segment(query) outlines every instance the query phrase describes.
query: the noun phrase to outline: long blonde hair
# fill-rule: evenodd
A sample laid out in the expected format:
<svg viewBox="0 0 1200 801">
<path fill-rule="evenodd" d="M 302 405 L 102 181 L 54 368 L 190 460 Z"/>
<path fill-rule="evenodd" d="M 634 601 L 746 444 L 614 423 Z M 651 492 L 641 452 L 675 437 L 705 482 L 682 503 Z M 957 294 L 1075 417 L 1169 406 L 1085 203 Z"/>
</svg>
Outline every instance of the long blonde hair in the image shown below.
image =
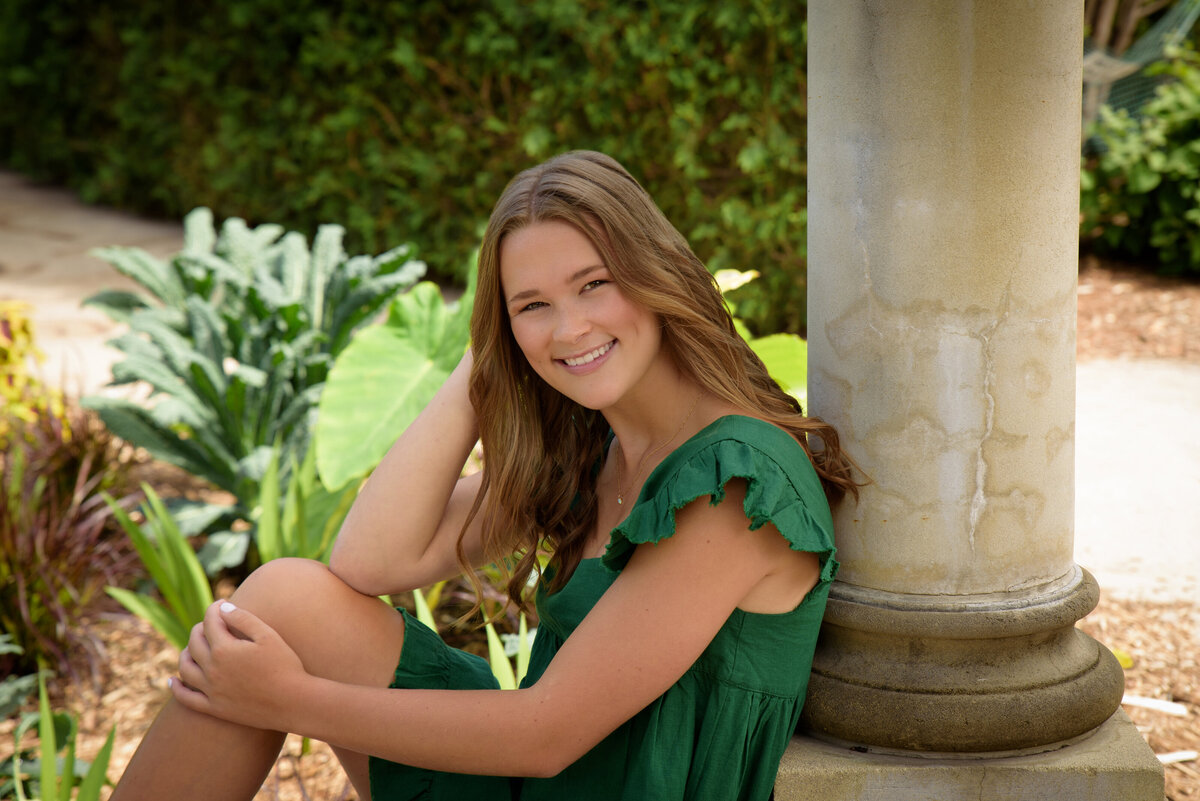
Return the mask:
<svg viewBox="0 0 1200 801">
<path fill-rule="evenodd" d="M 849 459 L 841 450 L 835 429 L 818 419 L 804 416 L 798 402 L 779 388 L 760 360 L 737 333 L 713 277 L 635 179 L 616 161 L 601 153 L 574 150 L 516 175 L 495 204 L 479 253 L 477 295 L 470 327 L 474 359 L 469 396 L 477 413 L 485 463 L 482 488 L 471 515 L 482 514 L 482 536 L 486 555 L 509 570 L 509 599 L 523 608 L 523 592 L 532 573 L 538 569 L 537 550 L 544 545 L 552 552 L 550 592 L 560 589 L 580 562 L 597 517 L 595 476 L 609 427 L 603 417 L 551 389 L 530 367 L 512 335 L 501 286 L 500 249 L 505 236 L 532 224 L 547 221 L 567 222 L 588 237 L 626 298 L 656 314 L 662 326 L 663 344 L 680 370 L 715 397 L 789 431 L 809 454 L 831 503 L 858 491 Z M 459 559 L 468 575 L 472 575 L 459 540 Z M 811 449 L 808 436 L 820 438 L 823 447 Z"/>
</svg>

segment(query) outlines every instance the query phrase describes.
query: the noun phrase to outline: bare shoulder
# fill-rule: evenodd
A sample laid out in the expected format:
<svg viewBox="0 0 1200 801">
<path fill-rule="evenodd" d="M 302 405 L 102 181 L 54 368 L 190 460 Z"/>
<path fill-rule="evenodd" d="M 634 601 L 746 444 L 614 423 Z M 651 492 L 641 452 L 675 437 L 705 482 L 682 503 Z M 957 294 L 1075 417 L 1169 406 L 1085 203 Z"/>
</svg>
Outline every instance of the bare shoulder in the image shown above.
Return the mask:
<svg viewBox="0 0 1200 801">
<path fill-rule="evenodd" d="M 715 507 L 708 497 L 698 499 L 679 510 L 676 517 L 677 531 L 672 540 L 678 539 L 682 550 L 707 551 L 709 560 L 720 560 L 725 567 L 743 574 L 743 581 L 749 580 L 744 594 L 736 605 L 745 611 L 768 614 L 784 613 L 793 610 L 817 583 L 820 575 L 820 561 L 815 553 L 794 550 L 775 524 L 768 522 L 754 529 L 744 510 L 747 481 L 736 477 L 726 484 L 724 498 Z"/>
</svg>

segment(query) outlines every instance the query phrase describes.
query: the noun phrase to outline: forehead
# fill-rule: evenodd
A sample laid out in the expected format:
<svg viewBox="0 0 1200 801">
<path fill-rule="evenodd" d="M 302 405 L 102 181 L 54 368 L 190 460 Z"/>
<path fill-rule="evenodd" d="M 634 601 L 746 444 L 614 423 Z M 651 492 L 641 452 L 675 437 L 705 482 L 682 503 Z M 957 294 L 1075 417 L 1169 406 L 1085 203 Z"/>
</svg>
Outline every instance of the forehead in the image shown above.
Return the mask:
<svg viewBox="0 0 1200 801">
<path fill-rule="evenodd" d="M 502 240 L 499 251 L 501 284 L 505 292 L 517 292 L 532 288 L 551 288 L 537 286 L 545 282 L 564 281 L 581 268 L 605 264 L 603 258 L 586 235 L 573 225 L 560 221 L 544 221 L 531 224 L 509 234 Z"/>
</svg>

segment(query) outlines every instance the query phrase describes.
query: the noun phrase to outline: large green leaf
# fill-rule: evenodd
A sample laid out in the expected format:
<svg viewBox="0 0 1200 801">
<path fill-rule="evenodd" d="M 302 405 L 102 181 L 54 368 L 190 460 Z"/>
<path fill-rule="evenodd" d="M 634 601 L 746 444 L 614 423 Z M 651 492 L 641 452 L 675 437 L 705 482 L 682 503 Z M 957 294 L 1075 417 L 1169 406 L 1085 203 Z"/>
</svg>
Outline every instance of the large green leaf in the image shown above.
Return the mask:
<svg viewBox="0 0 1200 801">
<path fill-rule="evenodd" d="M 765 365 L 770 375 L 784 391 L 796 397 L 802 404 L 806 404 L 807 386 L 807 345 L 804 340 L 794 334 L 776 334 L 752 340 L 748 343 Z"/>
<path fill-rule="evenodd" d="M 324 485 L 335 490 L 376 467 L 388 448 L 430 400 L 461 358 L 470 337 L 467 322 L 469 303 L 447 306 L 435 284 L 424 282 L 393 303 L 387 324 L 365 329 L 354 338 L 338 358 L 330 372 L 320 403 L 316 436 L 318 472 Z"/>
<path fill-rule="evenodd" d="M 241 565 L 245 560 L 250 540 L 250 533 L 246 531 L 219 531 L 209 535 L 205 543 L 196 555 L 207 575 L 214 576 L 223 570 Z"/>
<path fill-rule="evenodd" d="M 186 537 L 192 537 L 212 528 L 219 522 L 235 514 L 237 506 L 230 504 L 220 504 L 182 498 L 170 498 L 165 501 L 168 510 L 182 534 Z"/>
</svg>

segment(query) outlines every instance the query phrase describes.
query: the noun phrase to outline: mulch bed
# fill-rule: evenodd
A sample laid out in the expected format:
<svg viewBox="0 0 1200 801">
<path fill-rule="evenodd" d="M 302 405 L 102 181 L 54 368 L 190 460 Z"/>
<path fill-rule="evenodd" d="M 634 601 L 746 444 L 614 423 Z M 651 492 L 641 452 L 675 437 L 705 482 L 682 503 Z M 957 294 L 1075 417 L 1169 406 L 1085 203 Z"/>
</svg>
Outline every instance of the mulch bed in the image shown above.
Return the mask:
<svg viewBox="0 0 1200 801">
<path fill-rule="evenodd" d="M 1138 359 L 1168 359 L 1200 362 L 1200 286 L 1197 282 L 1156 276 L 1129 265 L 1102 261 L 1090 256 L 1081 258 L 1078 292 L 1077 332 L 1077 353 L 1080 360 L 1107 358 Z"/>
<path fill-rule="evenodd" d="M 1163 603 L 1102 597 L 1096 609 L 1078 627 L 1105 645 L 1130 657 L 1133 665 L 1125 670 L 1125 695 L 1174 702 L 1181 705 L 1186 714 L 1177 715 L 1128 703 L 1123 707 L 1155 753 L 1162 755 L 1200 749 L 1200 609 L 1176 603 Z M 1193 759 L 1165 765 L 1166 796 L 1169 801 L 1200 801 L 1200 761 Z"/>
<path fill-rule="evenodd" d="M 1109 647 L 1127 653 L 1134 663 L 1126 671 L 1126 694 L 1180 703 L 1187 712 L 1181 716 L 1129 704 L 1125 708 L 1156 754 L 1200 749 L 1200 609 L 1183 605 L 1102 597 L 1098 607 L 1079 627 Z M 1081 260 L 1078 315 L 1078 359 L 1169 359 L 1200 362 L 1200 284 L 1155 277 L 1132 268 L 1085 257 Z M 124 614 L 105 612 L 92 622 L 107 654 L 99 690 L 69 686 L 55 706 L 70 708 L 80 720 L 79 753 L 83 759 L 95 755 L 112 725 L 118 730 L 109 776 L 119 777 L 166 695 L 166 678 L 174 673 L 176 654 L 146 623 Z M 278 763 L 256 799 L 357 799 L 330 750 L 317 742 L 301 757 L 302 740 L 290 736 Z M 1200 761 L 1190 760 L 1166 765 L 1166 788 L 1168 801 L 1200 801 Z M 170 494 L 187 494 L 187 480 L 166 470 L 158 474 Z M 13 722 L 0 723 L 0 760 L 11 752 Z"/>
</svg>

